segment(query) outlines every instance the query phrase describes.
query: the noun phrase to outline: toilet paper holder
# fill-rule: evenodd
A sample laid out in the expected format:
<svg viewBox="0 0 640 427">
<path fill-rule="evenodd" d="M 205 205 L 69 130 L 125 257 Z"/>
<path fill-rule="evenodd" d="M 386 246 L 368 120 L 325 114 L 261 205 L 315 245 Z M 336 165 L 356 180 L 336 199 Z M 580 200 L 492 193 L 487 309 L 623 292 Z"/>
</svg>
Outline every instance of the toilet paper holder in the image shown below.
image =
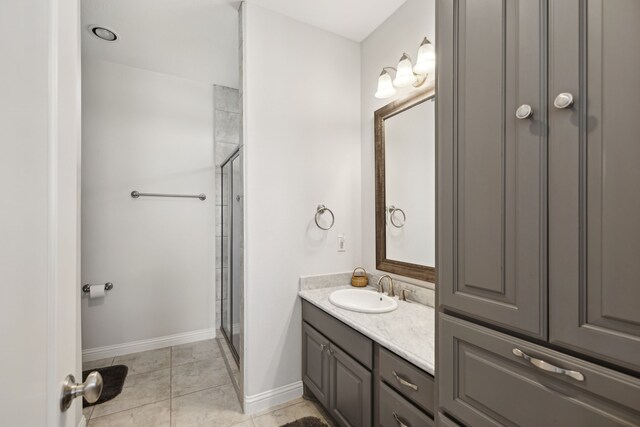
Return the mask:
<svg viewBox="0 0 640 427">
<path fill-rule="evenodd" d="M 113 283 L 109 282 L 108 282 L 104 285 L 105 291 L 109 291 L 113 289 Z M 82 291 L 85 293 L 89 293 L 90 291 L 90 287 L 93 286 L 89 284 L 85 284 L 82 288 Z"/>
</svg>

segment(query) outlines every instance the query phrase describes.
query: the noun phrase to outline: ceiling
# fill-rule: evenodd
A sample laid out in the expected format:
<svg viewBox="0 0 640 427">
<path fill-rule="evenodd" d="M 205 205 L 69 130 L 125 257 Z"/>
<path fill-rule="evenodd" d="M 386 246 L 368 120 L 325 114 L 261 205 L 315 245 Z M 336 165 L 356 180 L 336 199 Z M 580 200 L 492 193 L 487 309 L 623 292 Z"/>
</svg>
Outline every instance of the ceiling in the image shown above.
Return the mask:
<svg viewBox="0 0 640 427">
<path fill-rule="evenodd" d="M 82 59 L 99 59 L 206 83 L 238 88 L 239 77 L 238 52 L 238 22 L 237 3 L 233 4 L 227 0 L 82 0 Z M 91 25 L 100 25 L 115 31 L 120 39 L 113 43 L 105 42 L 93 36 L 87 28 Z"/>
<path fill-rule="evenodd" d="M 247 0 L 248 3 L 255 4 L 284 15 L 358 42 L 362 41 L 399 8 L 407 0 Z"/>
<path fill-rule="evenodd" d="M 82 59 L 99 59 L 206 83 L 238 88 L 239 84 L 238 39 L 238 0 L 82 0 Z M 249 2 L 358 42 L 362 41 L 407 0 L 246 0 Z M 98 39 L 88 31 L 91 25 L 105 26 L 117 33 L 120 39 L 112 44 Z"/>
</svg>

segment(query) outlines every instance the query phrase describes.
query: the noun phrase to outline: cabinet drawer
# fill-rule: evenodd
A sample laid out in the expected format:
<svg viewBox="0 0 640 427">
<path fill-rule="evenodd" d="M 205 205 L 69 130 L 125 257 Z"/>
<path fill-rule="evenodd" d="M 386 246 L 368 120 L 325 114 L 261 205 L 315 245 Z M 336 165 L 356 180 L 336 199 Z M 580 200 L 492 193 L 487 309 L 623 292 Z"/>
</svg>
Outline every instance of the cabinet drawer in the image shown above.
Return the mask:
<svg viewBox="0 0 640 427">
<path fill-rule="evenodd" d="M 321 333 L 328 337 L 334 343 L 339 347 L 368 368 L 372 370 L 373 348 L 373 344 L 371 340 L 308 302 L 303 300 L 302 303 L 302 314 L 303 320 L 311 325 Z"/>
<path fill-rule="evenodd" d="M 434 378 L 386 349 L 379 347 L 379 375 L 383 379 L 396 390 L 422 408 L 432 414 L 434 413 Z"/>
<path fill-rule="evenodd" d="M 415 427 L 434 426 L 435 424 L 432 419 L 413 405 L 407 400 L 384 383 L 380 383 L 380 388 L 379 415 L 381 427 L 397 427 L 403 425 L 407 427 Z"/>
<path fill-rule="evenodd" d="M 581 360 L 441 313 L 440 322 L 439 405 L 463 423 L 476 427 L 501 425 L 540 426 L 640 426 L 640 380 Z M 565 370 L 576 371 L 573 375 L 548 372 L 534 366 L 522 357 L 518 357 L 515 353 L 524 354 Z"/>
</svg>

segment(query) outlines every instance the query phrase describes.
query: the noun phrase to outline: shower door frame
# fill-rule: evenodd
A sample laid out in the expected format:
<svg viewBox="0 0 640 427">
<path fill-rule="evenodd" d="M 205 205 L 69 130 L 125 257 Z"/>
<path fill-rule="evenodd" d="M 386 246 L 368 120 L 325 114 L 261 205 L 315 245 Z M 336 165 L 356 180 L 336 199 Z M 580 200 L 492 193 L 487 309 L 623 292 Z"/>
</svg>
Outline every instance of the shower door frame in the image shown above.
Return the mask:
<svg viewBox="0 0 640 427">
<path fill-rule="evenodd" d="M 224 298 L 224 283 L 222 283 L 224 278 L 224 239 L 220 238 L 221 261 L 222 265 L 221 272 L 221 285 L 220 289 L 221 309 L 220 311 L 221 325 L 220 329 L 226 341 L 237 364 L 239 365 L 239 354 L 233 344 L 233 300 L 234 296 L 233 287 L 233 250 L 229 250 L 228 259 L 228 274 L 227 272 L 229 295 L 229 305 L 228 307 L 230 322 L 229 326 L 230 336 L 228 336 L 223 325 L 225 325 L 224 312 L 222 305 L 225 303 Z M 227 165 L 232 163 L 236 159 L 240 157 L 240 148 L 238 146 L 220 166 L 221 172 L 221 196 L 224 201 L 224 187 L 225 183 L 223 170 Z M 233 179 L 229 178 L 230 182 L 229 207 L 229 247 L 232 248 L 233 242 Z M 225 222 L 224 209 L 221 209 L 221 229 L 224 237 Z M 230 177 L 232 173 L 232 164 Z"/>
</svg>

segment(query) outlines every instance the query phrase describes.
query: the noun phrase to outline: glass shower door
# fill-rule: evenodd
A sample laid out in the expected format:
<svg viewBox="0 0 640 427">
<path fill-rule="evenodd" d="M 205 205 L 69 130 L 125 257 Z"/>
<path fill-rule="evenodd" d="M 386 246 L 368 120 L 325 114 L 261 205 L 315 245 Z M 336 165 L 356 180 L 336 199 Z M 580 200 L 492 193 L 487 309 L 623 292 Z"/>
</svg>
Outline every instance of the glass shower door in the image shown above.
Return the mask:
<svg viewBox="0 0 640 427">
<path fill-rule="evenodd" d="M 230 177 L 231 163 L 225 163 L 222 167 L 221 181 L 222 191 L 222 205 L 221 218 L 222 234 L 220 250 L 222 263 L 221 276 L 221 329 L 224 335 L 227 339 L 232 336 L 231 327 L 231 308 L 230 303 L 231 293 L 229 256 L 230 252 L 229 248 L 229 244 L 231 232 L 231 223 L 229 220 L 231 193 L 232 190 Z"/>
<path fill-rule="evenodd" d="M 232 200 L 230 204 L 232 208 L 232 222 L 231 257 L 231 292 L 232 296 L 231 307 L 231 316 L 232 326 L 231 343 L 235 353 L 239 355 L 240 345 L 240 305 L 242 300 L 243 274 L 243 263 L 244 259 L 243 254 L 243 210 L 241 157 L 239 153 L 232 161 Z"/>
<path fill-rule="evenodd" d="M 238 150 L 222 166 L 222 196 L 223 200 L 222 215 L 222 225 L 221 254 L 222 258 L 221 315 L 221 329 L 237 362 L 240 351 L 240 322 L 243 285 L 243 210 L 242 159 Z"/>
</svg>

